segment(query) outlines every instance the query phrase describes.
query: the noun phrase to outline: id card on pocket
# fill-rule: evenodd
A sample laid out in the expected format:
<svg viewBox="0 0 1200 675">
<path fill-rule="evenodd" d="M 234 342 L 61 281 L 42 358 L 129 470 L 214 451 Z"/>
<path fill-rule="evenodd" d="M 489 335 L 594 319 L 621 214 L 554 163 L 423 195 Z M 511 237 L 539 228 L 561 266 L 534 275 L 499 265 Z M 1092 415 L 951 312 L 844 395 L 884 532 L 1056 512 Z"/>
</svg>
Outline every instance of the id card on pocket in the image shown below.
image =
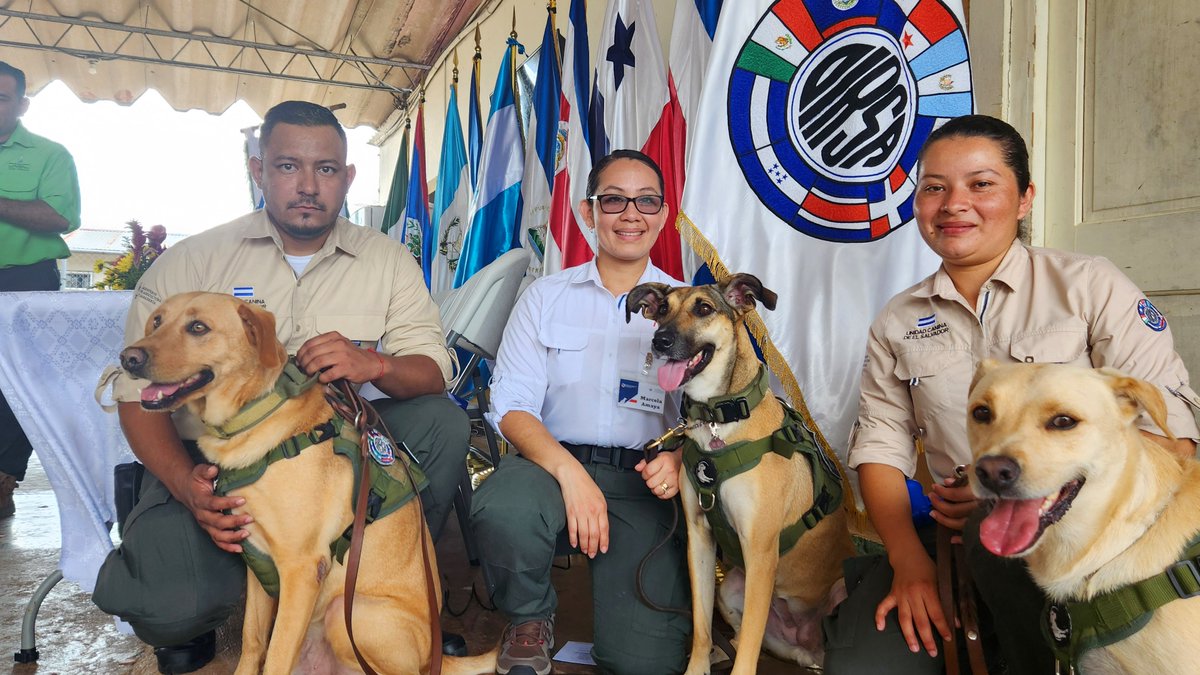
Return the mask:
<svg viewBox="0 0 1200 675">
<path fill-rule="evenodd" d="M 620 375 L 617 406 L 624 408 L 662 414 L 664 409 L 666 397 L 665 391 L 658 385 L 656 381 L 634 373 L 624 372 Z"/>
</svg>

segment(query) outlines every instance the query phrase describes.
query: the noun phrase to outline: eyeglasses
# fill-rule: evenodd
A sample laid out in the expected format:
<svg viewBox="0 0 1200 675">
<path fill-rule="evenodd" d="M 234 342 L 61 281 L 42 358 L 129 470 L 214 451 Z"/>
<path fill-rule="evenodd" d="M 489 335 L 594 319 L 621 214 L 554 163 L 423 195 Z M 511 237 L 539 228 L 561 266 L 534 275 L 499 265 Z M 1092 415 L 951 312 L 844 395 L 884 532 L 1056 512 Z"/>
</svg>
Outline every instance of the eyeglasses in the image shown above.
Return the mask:
<svg viewBox="0 0 1200 675">
<path fill-rule="evenodd" d="M 629 203 L 633 202 L 636 209 L 641 213 L 647 215 L 653 215 L 658 213 L 663 209 L 664 199 L 661 195 L 643 195 L 635 197 L 628 197 L 617 194 L 600 194 L 588 197 L 599 204 L 601 211 L 607 214 L 619 214 L 625 211 Z"/>
</svg>

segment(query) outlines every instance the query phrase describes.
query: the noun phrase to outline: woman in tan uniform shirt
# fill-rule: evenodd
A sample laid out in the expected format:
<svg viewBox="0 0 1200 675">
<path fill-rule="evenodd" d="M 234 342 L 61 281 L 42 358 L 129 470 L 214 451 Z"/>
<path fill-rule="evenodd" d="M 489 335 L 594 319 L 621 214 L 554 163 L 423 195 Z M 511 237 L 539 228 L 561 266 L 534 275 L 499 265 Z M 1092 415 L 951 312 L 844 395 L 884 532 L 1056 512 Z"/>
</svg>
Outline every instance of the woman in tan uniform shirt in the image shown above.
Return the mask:
<svg viewBox="0 0 1200 675">
<path fill-rule="evenodd" d="M 828 625 L 828 672 L 941 672 L 940 644 L 951 630 L 939 604 L 930 536 L 914 527 L 905 479 L 916 471 L 915 438 L 921 439 L 934 481 L 932 519 L 960 531 L 977 505 L 969 486 L 948 487 L 955 466 L 971 462 L 964 421 L 968 386 L 977 363 L 984 358 L 1116 367 L 1160 386 L 1168 403 L 1170 427 L 1179 440 L 1174 451 L 1193 453 L 1198 432 L 1189 405 L 1198 405 L 1164 319 L 1137 288 L 1110 261 L 1092 256 L 1024 246 L 1018 238 L 1019 223 L 1032 208 L 1034 193 L 1024 141 L 1009 124 L 994 118 L 977 115 L 953 119 L 930 135 L 921 152 L 914 212 L 924 240 L 943 260 L 939 271 L 891 300 L 871 327 L 858 421 L 848 463 L 858 470 L 863 500 L 888 553 L 846 577 L 852 596 Z M 1039 625 L 1042 597 L 1020 561 L 996 558 L 979 546 L 977 527 L 967 527 L 964 538 L 983 602 L 991 610 L 993 646 L 1011 673 L 1053 672 L 1049 650 L 1042 643 Z"/>
</svg>

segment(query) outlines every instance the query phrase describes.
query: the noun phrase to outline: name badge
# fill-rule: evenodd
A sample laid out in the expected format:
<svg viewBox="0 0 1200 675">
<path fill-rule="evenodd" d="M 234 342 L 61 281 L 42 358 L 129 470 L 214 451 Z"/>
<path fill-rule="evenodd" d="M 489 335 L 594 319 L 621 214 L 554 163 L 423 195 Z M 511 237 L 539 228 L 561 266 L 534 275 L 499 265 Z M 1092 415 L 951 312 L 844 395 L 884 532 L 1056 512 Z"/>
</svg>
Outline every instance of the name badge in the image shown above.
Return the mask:
<svg viewBox="0 0 1200 675">
<path fill-rule="evenodd" d="M 641 376 L 630 373 L 621 373 L 618 389 L 618 406 L 623 408 L 661 414 L 665 408 L 666 396 L 665 391 L 658 385 L 656 381 L 645 379 Z"/>
</svg>

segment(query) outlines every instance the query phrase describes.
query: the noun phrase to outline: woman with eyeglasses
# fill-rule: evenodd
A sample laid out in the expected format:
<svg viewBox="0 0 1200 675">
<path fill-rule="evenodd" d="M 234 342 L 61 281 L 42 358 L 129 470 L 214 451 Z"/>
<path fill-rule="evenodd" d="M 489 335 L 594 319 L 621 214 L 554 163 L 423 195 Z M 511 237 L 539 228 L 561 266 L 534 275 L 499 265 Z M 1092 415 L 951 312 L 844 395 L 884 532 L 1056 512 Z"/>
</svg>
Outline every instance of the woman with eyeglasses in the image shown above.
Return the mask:
<svg viewBox="0 0 1200 675">
<path fill-rule="evenodd" d="M 634 150 L 618 150 L 597 162 L 588 178 L 588 198 L 579 204 L 585 225 L 595 233 L 595 258 L 590 262 L 535 281 L 520 298 L 506 327 L 493 374 L 491 420 L 519 454 L 508 455 L 475 494 L 471 520 L 496 605 L 511 621 L 502 638 L 497 673 L 549 673 L 557 598 L 551 580 L 551 566 L 560 532 L 590 561 L 594 610 L 592 656 L 604 672 L 661 674 L 682 672 L 690 645 L 690 619 L 651 609 L 641 601 L 634 585 L 640 562 L 669 530 L 679 483 L 680 452 L 663 453 L 646 463 L 640 447 L 665 431 L 677 412 L 657 383 L 651 343 L 655 325 L 636 313 L 626 323 L 625 294 L 640 282 L 680 283 L 650 263 L 650 250 L 667 220 L 661 171 L 649 157 Z M 660 606 L 687 607 L 689 596 L 683 535 L 681 530 L 652 557 L 642 573 L 643 588 Z"/>
</svg>

